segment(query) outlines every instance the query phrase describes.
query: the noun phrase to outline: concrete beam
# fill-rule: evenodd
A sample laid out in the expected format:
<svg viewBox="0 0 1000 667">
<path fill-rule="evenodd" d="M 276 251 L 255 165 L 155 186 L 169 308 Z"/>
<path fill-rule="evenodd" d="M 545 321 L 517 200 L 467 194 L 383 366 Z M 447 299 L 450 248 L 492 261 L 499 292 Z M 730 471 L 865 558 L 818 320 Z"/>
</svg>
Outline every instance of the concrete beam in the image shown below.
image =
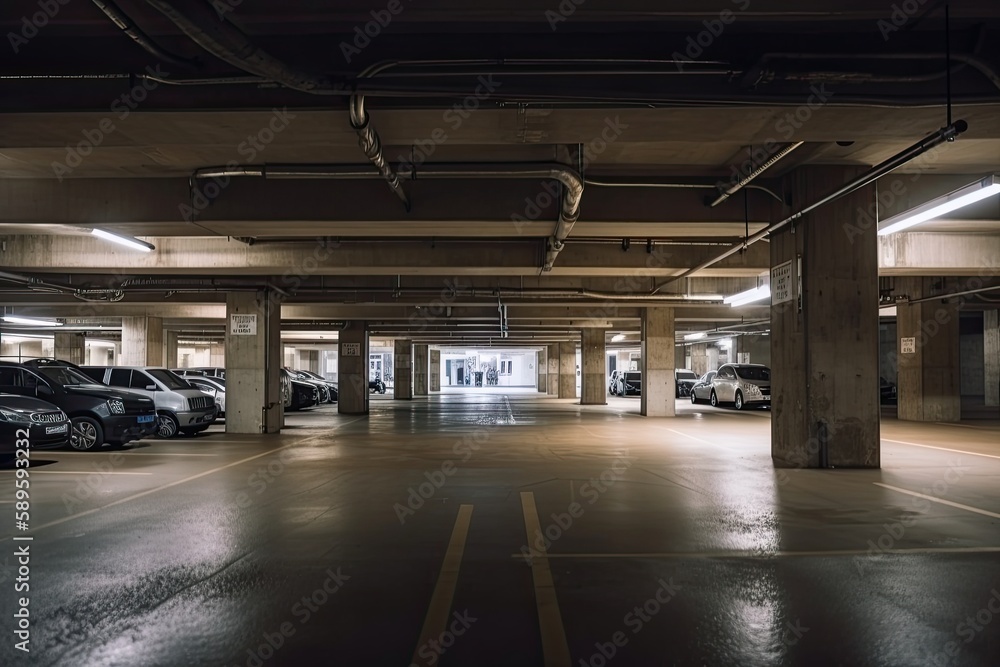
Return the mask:
<svg viewBox="0 0 1000 667">
<path fill-rule="evenodd" d="M 1000 235 L 905 232 L 878 237 L 879 274 L 889 276 L 1000 276 Z"/>
</svg>

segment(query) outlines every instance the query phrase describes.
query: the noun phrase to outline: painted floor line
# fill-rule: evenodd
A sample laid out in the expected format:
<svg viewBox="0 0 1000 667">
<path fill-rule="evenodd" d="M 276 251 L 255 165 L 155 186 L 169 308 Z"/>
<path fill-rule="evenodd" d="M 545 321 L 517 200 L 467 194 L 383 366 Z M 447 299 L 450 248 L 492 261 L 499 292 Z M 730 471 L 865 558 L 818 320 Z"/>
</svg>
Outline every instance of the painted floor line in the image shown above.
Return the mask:
<svg viewBox="0 0 1000 667">
<path fill-rule="evenodd" d="M 413 664 L 422 664 L 426 658 L 425 653 L 430 642 L 438 640 L 447 629 L 461 564 L 470 527 L 474 505 L 461 504 L 431 599 L 418 642 L 412 660 Z"/>
<path fill-rule="evenodd" d="M 90 475 L 97 474 L 102 476 L 107 475 L 122 475 L 145 476 L 153 475 L 153 472 L 141 472 L 109 471 L 106 472 L 95 469 L 93 470 L 81 471 L 41 470 L 29 468 L 31 477 L 40 474 L 53 474 L 76 475 Z M 0 470 L 0 473 L 15 472 L 14 470 Z"/>
<path fill-rule="evenodd" d="M 994 518 L 1000 519 L 1000 513 L 996 513 L 951 501 L 946 500 L 933 496 L 877 482 L 872 482 L 877 486 L 928 500 L 934 502 L 950 506 Z"/>
<path fill-rule="evenodd" d="M 218 454 L 195 453 L 148 452 L 140 452 L 128 450 L 115 450 L 113 453 L 129 457 L 134 456 L 172 456 L 195 457 L 218 457 Z M 50 454 L 60 456 L 65 455 L 80 455 L 93 456 L 96 454 L 104 453 L 104 451 L 92 452 L 58 451 Z"/>
<path fill-rule="evenodd" d="M 531 556 L 539 556 L 537 560 L 530 560 L 538 616 L 541 634 L 544 663 L 545 667 L 570 667 L 571 659 L 554 583 L 546 554 L 543 536 L 533 492 L 521 492 L 520 496 L 525 525 L 527 541 Z M 541 549 L 537 548 L 538 541 L 542 543 Z"/>
<path fill-rule="evenodd" d="M 543 559 L 661 559 L 744 559 L 765 560 L 773 558 L 820 557 L 855 556 L 870 554 L 870 549 L 846 550 L 784 551 L 770 552 L 748 551 L 686 552 L 587 553 L 577 553 L 569 554 L 553 553 L 535 554 L 535 557 Z M 971 553 L 1000 553 L 1000 545 L 987 547 L 928 547 L 885 549 L 878 553 L 903 555 L 910 554 L 948 554 Z M 524 553 L 509 554 L 512 559 L 523 560 L 528 558 Z"/>
<path fill-rule="evenodd" d="M 1000 455 L 985 454 L 967 451 L 930 445 L 897 440 L 885 438 L 881 438 L 882 441 L 908 445 L 913 446 L 957 453 L 990 458 L 1000 459 Z"/>
</svg>

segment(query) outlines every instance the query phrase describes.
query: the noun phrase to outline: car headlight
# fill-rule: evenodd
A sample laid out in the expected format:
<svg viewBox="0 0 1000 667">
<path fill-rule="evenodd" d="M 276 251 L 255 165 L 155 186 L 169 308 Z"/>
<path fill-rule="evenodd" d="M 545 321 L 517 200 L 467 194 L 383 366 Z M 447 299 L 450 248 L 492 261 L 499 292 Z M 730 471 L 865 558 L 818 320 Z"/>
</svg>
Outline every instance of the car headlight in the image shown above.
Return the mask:
<svg viewBox="0 0 1000 667">
<path fill-rule="evenodd" d="M 126 414 L 125 405 L 123 401 L 115 399 L 107 401 L 107 404 L 112 414 Z"/>
<path fill-rule="evenodd" d="M 24 414 L 12 411 L 0 409 L 0 421 L 7 422 L 25 424 L 31 424 L 30 414 Z"/>
<path fill-rule="evenodd" d="M 745 387 L 748 394 L 752 396 L 762 396 L 760 389 L 757 385 L 753 384 L 747 384 Z"/>
</svg>

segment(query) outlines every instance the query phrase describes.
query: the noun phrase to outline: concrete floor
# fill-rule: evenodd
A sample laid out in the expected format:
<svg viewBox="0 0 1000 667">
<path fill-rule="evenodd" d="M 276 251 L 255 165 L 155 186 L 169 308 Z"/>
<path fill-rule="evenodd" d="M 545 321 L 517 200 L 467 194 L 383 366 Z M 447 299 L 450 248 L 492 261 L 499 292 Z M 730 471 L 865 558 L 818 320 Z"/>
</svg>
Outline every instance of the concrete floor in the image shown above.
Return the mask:
<svg viewBox="0 0 1000 667">
<path fill-rule="evenodd" d="M 774 470 L 769 462 L 769 411 L 742 413 L 679 402 L 676 420 L 636 417 L 638 399 L 611 398 L 607 407 L 586 407 L 524 391 L 489 389 L 400 402 L 375 398 L 370 417 L 341 417 L 331 406 L 292 416 L 281 436 L 230 436 L 214 431 L 193 440 L 145 441 L 121 453 L 39 452 L 32 468 L 31 655 L 18 654 L 5 628 L 0 664 L 96 666 L 260 665 L 997 665 L 1000 657 L 1000 507 L 1000 422 L 977 420 L 973 426 L 884 422 L 882 471 Z M 15 569 L 10 531 L 4 530 L 2 608 L 9 627 Z M 13 472 L 5 471 L 0 510 L 13 514 Z M 550 539 L 527 542 L 534 526 Z"/>
</svg>

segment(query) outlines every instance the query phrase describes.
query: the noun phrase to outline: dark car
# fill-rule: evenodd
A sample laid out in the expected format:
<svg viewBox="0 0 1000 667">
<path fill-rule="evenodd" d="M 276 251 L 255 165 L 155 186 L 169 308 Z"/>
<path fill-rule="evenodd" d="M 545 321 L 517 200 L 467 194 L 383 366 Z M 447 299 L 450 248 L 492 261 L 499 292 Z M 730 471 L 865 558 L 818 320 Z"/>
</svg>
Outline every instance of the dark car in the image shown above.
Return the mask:
<svg viewBox="0 0 1000 667">
<path fill-rule="evenodd" d="M 642 376 L 641 371 L 626 371 L 619 376 L 617 395 L 621 396 L 636 395 L 641 395 L 642 381 Z"/>
<path fill-rule="evenodd" d="M 320 401 L 320 392 L 318 387 L 314 384 L 295 379 L 287 369 L 281 368 L 282 382 L 282 391 L 285 409 L 289 411 L 296 411 L 317 405 Z"/>
<path fill-rule="evenodd" d="M 332 403 L 337 402 L 339 395 L 337 384 L 324 378 L 318 374 L 310 371 L 299 370 L 292 373 L 297 373 L 300 378 L 309 381 L 318 382 L 323 384 L 327 388 L 329 395 L 327 402 Z"/>
<path fill-rule="evenodd" d="M 880 376 L 880 403 L 885 404 L 893 404 L 897 403 L 897 385 Z"/>
<path fill-rule="evenodd" d="M 68 362 L 49 359 L 36 359 L 22 363 L 0 362 L 0 392 L 42 399 L 62 409 L 70 418 L 72 425 L 70 444 L 74 449 L 89 451 L 108 443 L 114 447 L 119 447 L 131 441 L 152 435 L 156 427 L 156 414 L 153 401 L 147 397 L 115 389 L 96 382 L 81 372 L 78 367 Z"/>
<path fill-rule="evenodd" d="M 0 394 L 0 460 L 5 462 L 14 459 L 17 449 L 26 449 L 30 451 L 42 449 L 52 449 L 70 445 L 71 425 L 68 416 L 55 405 L 35 398 L 12 394 Z M 16 447 L 18 441 L 26 443 L 24 447 Z"/>
<path fill-rule="evenodd" d="M 699 378 L 693 371 L 686 369 L 676 369 L 674 373 L 675 375 L 675 397 L 689 397 L 693 386 L 697 383 Z"/>
<path fill-rule="evenodd" d="M 318 403 L 327 403 L 332 402 L 329 388 L 325 380 L 317 380 L 304 372 L 286 367 L 284 370 L 288 373 L 291 379 L 307 383 L 316 387 L 319 390 Z"/>
<path fill-rule="evenodd" d="M 370 379 L 368 384 L 369 392 L 373 393 L 386 394 L 386 386 L 380 377 L 376 376 L 374 379 Z"/>
</svg>

